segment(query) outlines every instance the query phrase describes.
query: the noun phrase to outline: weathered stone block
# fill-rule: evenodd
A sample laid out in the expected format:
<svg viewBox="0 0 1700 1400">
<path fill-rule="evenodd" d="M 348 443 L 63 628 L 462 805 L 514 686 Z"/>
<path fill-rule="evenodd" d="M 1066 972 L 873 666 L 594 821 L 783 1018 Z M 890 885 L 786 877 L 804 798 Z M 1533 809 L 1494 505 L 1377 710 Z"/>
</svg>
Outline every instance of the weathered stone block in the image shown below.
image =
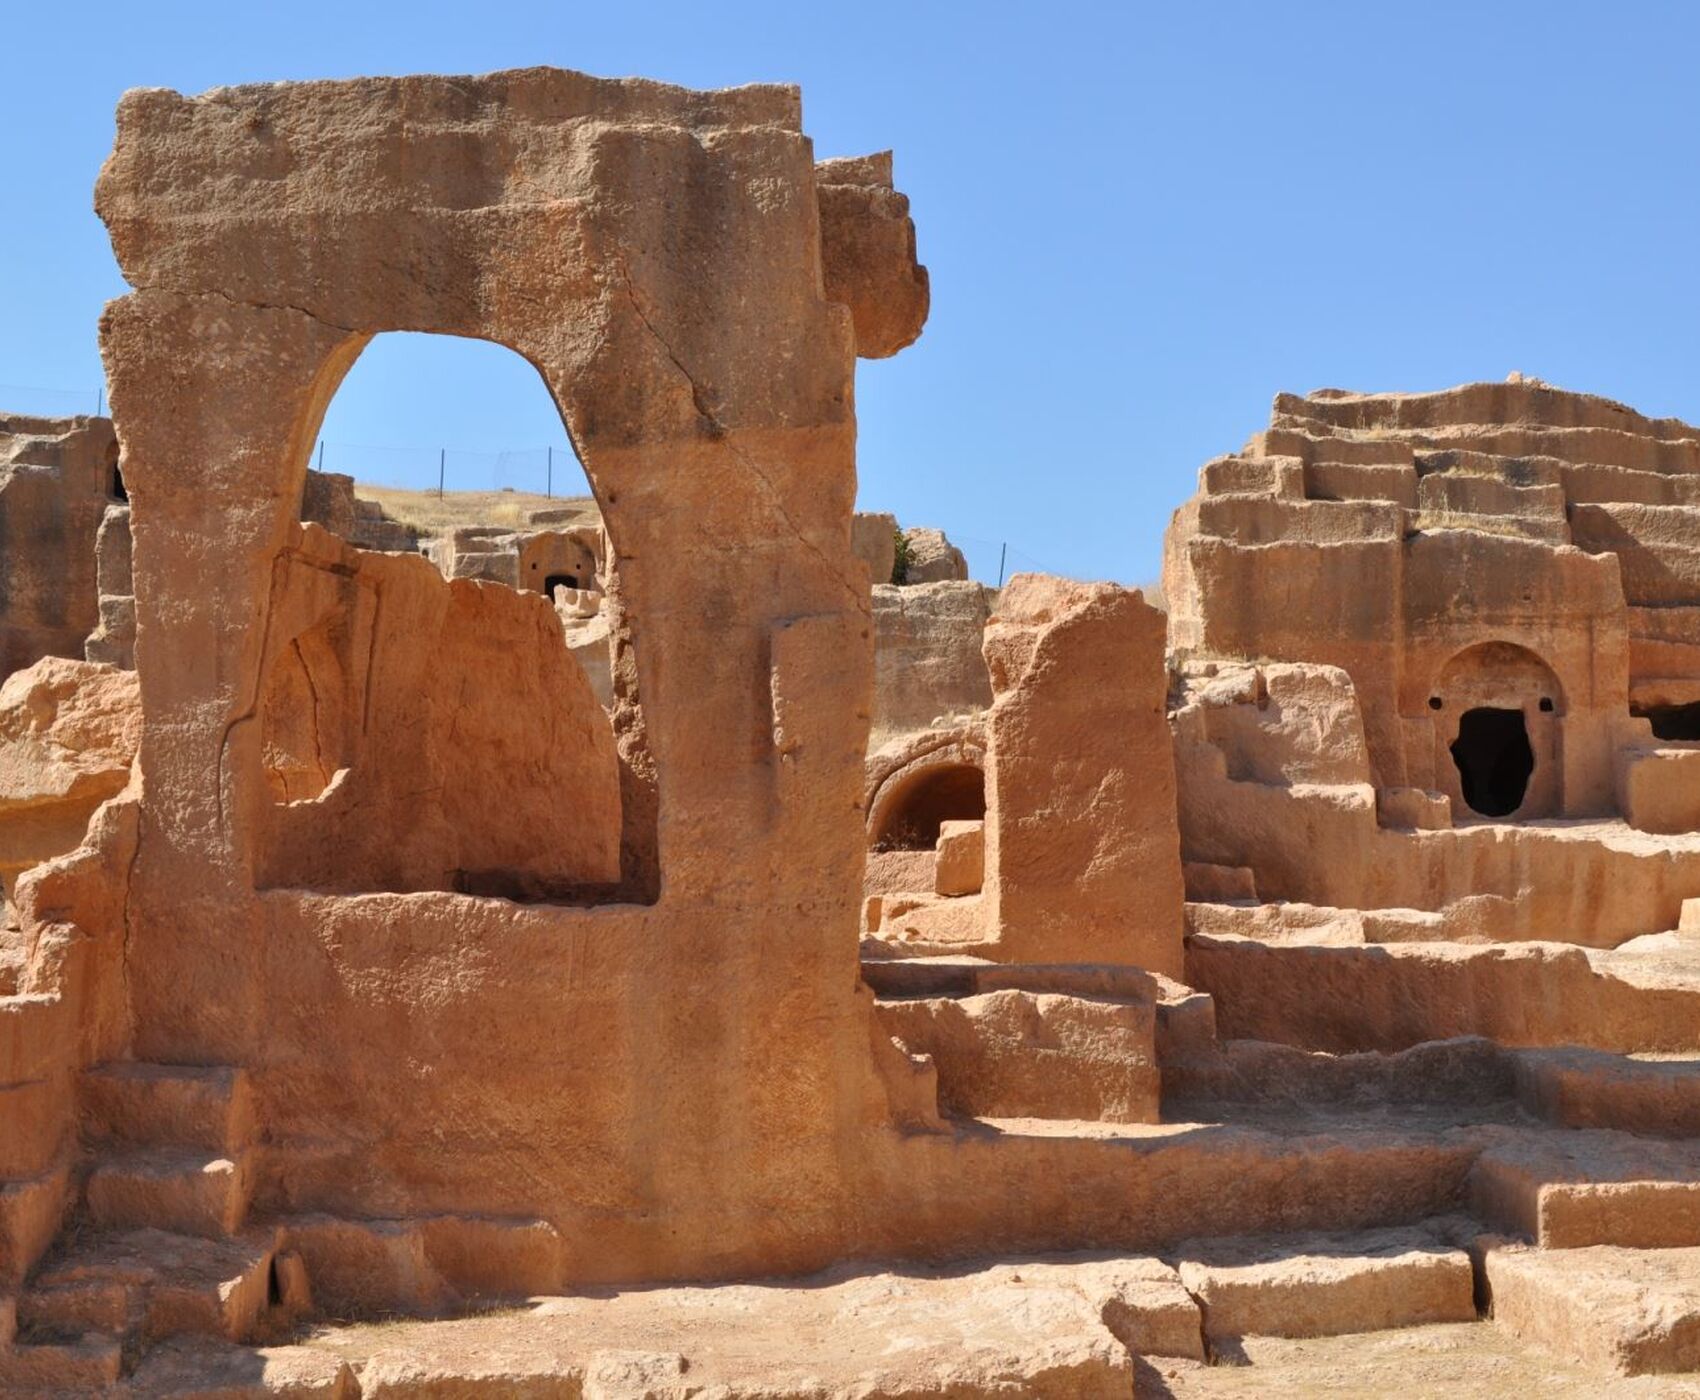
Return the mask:
<svg viewBox="0 0 1700 1400">
<path fill-rule="evenodd" d="M 936 849 L 934 892 L 944 896 L 957 896 L 979 893 L 983 885 L 985 868 L 984 821 L 947 821 L 942 823 Z"/>
</svg>

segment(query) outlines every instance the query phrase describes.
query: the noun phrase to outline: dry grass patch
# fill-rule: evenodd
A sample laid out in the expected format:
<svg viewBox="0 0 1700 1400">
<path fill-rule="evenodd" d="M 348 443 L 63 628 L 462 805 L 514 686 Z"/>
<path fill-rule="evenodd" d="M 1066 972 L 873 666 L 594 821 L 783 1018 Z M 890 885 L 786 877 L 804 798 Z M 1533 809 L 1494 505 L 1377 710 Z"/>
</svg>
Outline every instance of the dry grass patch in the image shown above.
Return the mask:
<svg viewBox="0 0 1700 1400">
<path fill-rule="evenodd" d="M 434 491 L 407 490 L 356 482 L 356 495 L 377 502 L 389 518 L 411 527 L 422 536 L 440 536 L 457 528 L 477 526 L 520 529 L 528 524 L 533 511 L 573 509 L 589 524 L 601 518 L 595 499 L 587 496 L 553 497 L 516 491 L 448 492 L 440 496 Z"/>
</svg>

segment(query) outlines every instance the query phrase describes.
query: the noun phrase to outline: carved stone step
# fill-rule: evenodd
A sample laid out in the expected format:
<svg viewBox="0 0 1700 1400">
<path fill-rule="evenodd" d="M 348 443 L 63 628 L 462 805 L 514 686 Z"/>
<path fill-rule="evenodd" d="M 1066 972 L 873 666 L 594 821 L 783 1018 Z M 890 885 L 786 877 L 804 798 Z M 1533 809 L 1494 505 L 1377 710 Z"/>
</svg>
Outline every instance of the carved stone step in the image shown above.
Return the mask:
<svg viewBox="0 0 1700 1400">
<path fill-rule="evenodd" d="M 359 1400 L 361 1388 L 348 1364 L 341 1357 L 312 1346 L 277 1346 L 252 1349 L 204 1339 L 181 1339 L 149 1351 L 128 1381 L 128 1394 L 139 1400 L 180 1400 L 192 1396 L 204 1400 L 309 1400 Z M 424 1383 L 434 1393 L 442 1393 L 432 1379 Z"/>
<path fill-rule="evenodd" d="M 1190 1241 L 1172 1251 L 1183 1283 L 1203 1307 L 1205 1335 L 1215 1342 L 1250 1335 L 1313 1337 L 1476 1319 L 1472 1267 L 1467 1251 L 1444 1242 L 1437 1233 L 1415 1227 L 1362 1232 Z"/>
<path fill-rule="evenodd" d="M 234 1234 L 244 1221 L 252 1191 L 251 1167 L 247 1155 L 211 1156 L 203 1149 L 151 1148 L 100 1161 L 89 1175 L 84 1191 L 88 1219 L 98 1227 L 114 1229 L 152 1228 L 211 1237 Z"/>
<path fill-rule="evenodd" d="M 1630 1375 L 1700 1371 L 1700 1248 L 1639 1250 L 1602 1246 L 1544 1252 L 1523 1246 L 1499 1246 L 1486 1249 L 1483 1261 L 1496 1324 L 1567 1358 Z"/>
<path fill-rule="evenodd" d="M 71 1337 L 96 1332 L 154 1340 L 182 1334 L 202 1334 L 238 1341 L 249 1339 L 268 1304 L 276 1231 L 262 1229 L 238 1239 L 213 1240 L 152 1229 L 84 1236 L 45 1262 L 18 1300 L 18 1324 L 29 1336 Z"/>
<path fill-rule="evenodd" d="M 1469 1193 L 1474 1213 L 1497 1228 L 1527 1236 L 1543 1248 L 1558 1249 L 1610 1244 L 1645 1250 L 1700 1245 L 1700 1146 L 1637 1138 L 1609 1131 L 1573 1131 L 1521 1136 L 1483 1151 L 1470 1174 Z"/>
<path fill-rule="evenodd" d="M 243 1070 L 226 1066 L 203 1067 L 115 1061 L 83 1072 L 80 1085 L 84 1136 L 91 1142 L 113 1141 L 138 1146 L 170 1146 L 202 1148 L 224 1155 L 236 1154 L 248 1145 L 253 1127 L 253 1110 L 248 1078 Z"/>
<path fill-rule="evenodd" d="M 1228 1040 L 1193 1053 L 1165 1057 L 1163 1065 L 1164 1109 L 1174 1117 L 1196 1117 L 1223 1103 L 1345 1105 L 1444 1103 L 1481 1106 L 1508 1105 L 1514 1093 L 1513 1069 L 1502 1051 L 1491 1042 L 1477 1036 L 1423 1043 L 1402 1051 L 1335 1054 L 1258 1041 Z"/>
<path fill-rule="evenodd" d="M 70 1171 L 64 1164 L 37 1177 L 0 1183 L 0 1288 L 9 1290 L 20 1283 L 57 1234 L 71 1196 Z"/>
<path fill-rule="evenodd" d="M 1634 1057 L 1593 1050 L 1569 1048 L 1519 1052 L 1515 1057 L 1518 1097 L 1527 1110 L 1565 1127 L 1616 1129 L 1641 1135 L 1674 1138 L 1700 1138 L 1700 1056 L 1662 1057 Z"/>
<path fill-rule="evenodd" d="M 1158 1116 L 1159 1079 L 1155 1049 L 1155 1008 L 1152 999 L 1116 999 L 1004 990 L 968 997 L 918 997 L 876 1002 L 881 1027 L 911 1053 L 931 1056 L 937 1068 L 940 1111 L 966 1117 L 1050 1118 L 1131 1123 L 1154 1122 Z"/>
<path fill-rule="evenodd" d="M 110 1337 L 90 1336 L 72 1342 L 17 1346 L 0 1354 L 0 1394 L 21 1396 L 34 1394 L 63 1396 L 99 1390 L 118 1381 L 122 1359 L 120 1343 Z"/>
</svg>

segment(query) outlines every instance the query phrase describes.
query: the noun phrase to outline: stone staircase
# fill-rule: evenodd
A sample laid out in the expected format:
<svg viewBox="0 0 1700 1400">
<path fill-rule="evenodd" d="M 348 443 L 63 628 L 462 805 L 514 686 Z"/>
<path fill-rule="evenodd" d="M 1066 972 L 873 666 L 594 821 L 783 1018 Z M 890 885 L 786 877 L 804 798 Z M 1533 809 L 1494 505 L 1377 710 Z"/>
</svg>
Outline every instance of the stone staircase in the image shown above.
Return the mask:
<svg viewBox="0 0 1700 1400">
<path fill-rule="evenodd" d="M 1514 1065 L 1517 1097 L 1524 1110 L 1548 1122 L 1568 1127 L 1609 1128 L 1648 1137 L 1700 1140 L 1700 1054 L 1647 1056 L 1574 1048 L 1508 1051 Z"/>
<path fill-rule="evenodd" d="M 1299 1041 L 1195 1038 L 1163 1059 L 1165 1120 L 1287 1122 L 1293 1131 L 1350 1116 L 1375 1116 L 1470 1146 L 1473 1158 L 1440 1236 L 1471 1258 L 1477 1304 L 1494 1325 L 1554 1355 L 1599 1370 L 1634 1375 L 1700 1372 L 1700 1048 L 1683 1049 L 1694 990 L 1666 964 L 1654 976 L 1614 982 L 1600 965 L 1613 957 L 1547 949 L 1465 948 L 1379 949 L 1355 955 L 1382 958 L 1383 976 L 1396 989 L 1411 967 L 1447 960 L 1477 961 L 1484 970 L 1538 971 L 1544 951 L 1550 972 L 1595 969 L 1594 1039 L 1616 1049 L 1550 1043 L 1577 1014 L 1562 983 L 1527 1001 L 1519 1046 L 1475 1035 L 1387 1044 L 1388 1019 L 1353 995 L 1359 979 L 1312 981 L 1309 1008 L 1287 1022 L 1281 1013 L 1298 999 L 1297 984 L 1259 975 L 1290 952 L 1232 940 L 1196 939 L 1204 947 L 1222 1021 Z M 1420 1322 L 1422 1290 L 1414 1287 L 1384 1325 L 1407 1326 Z M 1326 1294 L 1337 1267 L 1296 1269 L 1301 1289 Z M 1406 1016 L 1433 1005 L 1438 1026 L 1458 1024 L 1437 995 L 1404 1002 Z M 1290 1320 L 1321 1304 L 1313 1298 L 1288 1301 L 1277 1311 Z M 1317 972 L 1334 953 L 1310 948 L 1297 953 Z M 1232 1246 L 1253 1257 L 1271 1243 L 1252 1238 Z M 1284 1324 L 1264 1320 L 1244 1327 L 1262 1333 Z M 1614 1014 L 1613 996 L 1628 1002 L 1634 1014 Z M 1517 1001 L 1506 999 L 1499 1014 L 1516 1016 Z M 1477 1001 L 1457 1000 L 1467 1022 Z M 1652 1038 L 1657 1051 L 1635 1049 Z"/>
<path fill-rule="evenodd" d="M 253 1187 L 249 1143 L 253 1128 L 252 1103 L 246 1076 L 240 1069 L 122 1063 L 92 1068 L 80 1077 L 84 1141 L 97 1155 L 83 1188 L 87 1222 L 98 1228 L 121 1229 L 151 1225 L 189 1235 L 217 1238 L 236 1234 L 246 1217 Z"/>
<path fill-rule="evenodd" d="M 1030 1246 L 1018 1229 L 999 1239 L 988 1222 L 1020 1220 L 1012 1200 L 1030 1198 L 1035 1219 L 1076 1221 L 1079 1248 L 1132 1251 L 1167 1321 L 1135 1327 L 1131 1292 L 1107 1307 L 1142 1353 L 1234 1360 L 1243 1336 L 1310 1337 L 1457 1322 L 1496 1328 L 1602 1371 L 1667 1374 L 1700 1369 L 1700 1053 L 1502 1044 L 1481 1035 L 1352 1046 L 1353 1018 L 1332 1023 L 1335 1048 L 1217 1036 L 1217 1019 L 1239 1025 L 1253 982 L 1221 978 L 1227 1003 L 1133 969 L 1084 965 L 1001 965 L 970 957 L 868 961 L 882 1025 L 903 1040 L 932 1037 L 942 1129 L 916 1135 L 911 1151 L 947 1156 L 984 1201 L 989 1247 L 1018 1255 Z M 0 1053 L 11 1053 L 5 1119 L 24 1128 L 0 1143 L 0 1394 L 62 1394 L 138 1385 L 150 1366 L 176 1378 L 227 1365 L 309 1306 L 308 1273 L 332 1315 L 458 1313 L 505 1292 L 558 1290 L 564 1244 L 546 1222 L 445 1217 L 365 1222 L 306 1215 L 253 1225 L 255 1108 L 247 1074 L 236 1068 L 125 1063 L 96 1066 L 76 1076 L 81 1167 L 53 1111 L 70 1090 L 51 1058 L 23 1066 L 20 1046 L 52 1046 L 56 1000 L 14 995 L 0 1000 Z M 895 1252 L 928 1249 L 927 1221 L 910 1220 Z M 1068 1102 L 1048 1100 L 1044 1086 L 1065 1083 Z M 973 1014 L 995 1002 L 1020 1014 Z M 1105 1025 L 1122 1039 L 1106 1054 Z"/>
<path fill-rule="evenodd" d="M 98 1384 L 117 1373 L 117 1350 L 97 1343 L 39 1347 L 18 1344 L 18 1293 L 25 1279 L 57 1234 L 73 1189 L 68 1137 L 72 1127 L 64 1108 L 71 1095 L 69 1072 L 65 1068 L 74 1038 L 74 1011 L 62 995 L 18 991 L 15 978 L 9 978 L 6 993 L 0 996 L 0 1120 L 8 1129 L 0 1138 L 0 1392 Z"/>
<path fill-rule="evenodd" d="M 1238 956 L 1262 967 L 1287 953 L 1245 940 L 1196 939 L 1207 947 L 1215 998 L 1125 968 L 1004 966 L 973 958 L 865 959 L 884 1030 L 935 1064 L 946 1152 L 987 1154 L 986 1189 L 1002 1178 L 1020 1181 L 1041 1213 L 1049 1159 L 1075 1201 L 1083 1247 L 1153 1249 L 1195 1306 L 1208 1353 L 1232 1361 L 1243 1335 L 1301 1338 L 1468 1321 L 1590 1368 L 1632 1375 L 1700 1371 L 1700 1047 L 1685 1051 L 1689 991 L 1680 977 L 1601 976 L 1613 958 L 1550 947 L 1351 949 L 1353 957 L 1380 958 L 1392 988 L 1412 969 L 1450 958 L 1480 967 L 1489 978 L 1563 976 L 1559 1002 L 1531 997 L 1521 1045 L 1474 1034 L 1429 1037 L 1407 1002 L 1408 1044 L 1387 1036 L 1387 1020 L 1348 1000 L 1326 1023 L 1327 984 L 1312 987 L 1314 1006 L 1290 1025 L 1297 1042 L 1217 1037 L 1216 1019 L 1280 1035 L 1298 984 L 1278 983 L 1275 1006 L 1246 1007 L 1264 983 L 1231 963 Z M 1597 1017 L 1593 1048 L 1564 1043 L 1559 1034 L 1587 1008 L 1567 983 L 1588 978 L 1631 1010 Z M 1105 1051 L 1102 1018 L 1144 1006 L 1146 1057 Z M 1028 997 L 1027 1017 L 992 1015 L 992 998 Z M 1160 1070 L 1160 1102 L 1141 1112 L 1151 1060 Z M 1123 1172 L 1120 1219 L 1096 1209 Z M 1469 1023 L 1434 996 L 1435 1027 Z M 1065 1027 L 1074 1018 L 1094 1028 L 1073 1047 Z"/>
<path fill-rule="evenodd" d="M 306 1307 L 305 1279 L 298 1260 L 280 1256 L 278 1227 L 245 1229 L 251 1190 L 252 1105 L 245 1073 L 231 1068 L 122 1063 L 94 1067 L 79 1076 L 80 1136 L 90 1159 L 82 1173 L 71 1224 L 30 1272 L 12 1277 L 10 1346 L 0 1351 L 0 1392 L 62 1392 L 112 1384 L 143 1347 L 177 1336 L 207 1336 L 240 1343 L 254 1339 L 273 1310 Z"/>
</svg>

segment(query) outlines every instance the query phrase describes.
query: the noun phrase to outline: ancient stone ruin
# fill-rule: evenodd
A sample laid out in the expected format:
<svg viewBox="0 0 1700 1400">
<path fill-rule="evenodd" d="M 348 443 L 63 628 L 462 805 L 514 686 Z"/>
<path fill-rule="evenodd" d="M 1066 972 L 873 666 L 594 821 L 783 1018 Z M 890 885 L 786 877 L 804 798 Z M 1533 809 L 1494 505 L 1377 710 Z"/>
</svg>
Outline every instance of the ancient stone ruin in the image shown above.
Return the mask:
<svg viewBox="0 0 1700 1400">
<path fill-rule="evenodd" d="M 0 421 L 0 1393 L 237 1396 L 817 1396 L 1403 1393 L 1700 1394 L 1700 1244 L 1700 429 L 1524 379 L 1426 395 L 1287 395 L 1245 451 L 1210 462 L 1168 532 L 1162 611 L 1135 589 L 1025 574 L 988 589 L 940 531 L 856 510 L 854 363 L 899 352 L 922 332 L 929 286 L 889 155 L 817 162 L 791 87 L 704 92 L 540 70 L 127 94 L 96 202 L 130 286 L 100 324 L 113 419 Z M 596 500 L 425 538 L 308 461 L 328 400 L 370 339 L 397 329 L 483 338 L 523 355 L 557 403 Z"/>
<path fill-rule="evenodd" d="M 101 603 L 109 595 L 128 594 L 127 555 L 113 541 L 125 532 L 127 494 L 119 468 L 119 447 L 110 421 L 100 418 L 47 419 L 0 415 L 0 678 L 47 656 L 75 658 L 116 645 L 126 657 L 134 617 L 110 615 Z M 104 635 L 90 648 L 89 639 L 98 626 Z"/>
</svg>

